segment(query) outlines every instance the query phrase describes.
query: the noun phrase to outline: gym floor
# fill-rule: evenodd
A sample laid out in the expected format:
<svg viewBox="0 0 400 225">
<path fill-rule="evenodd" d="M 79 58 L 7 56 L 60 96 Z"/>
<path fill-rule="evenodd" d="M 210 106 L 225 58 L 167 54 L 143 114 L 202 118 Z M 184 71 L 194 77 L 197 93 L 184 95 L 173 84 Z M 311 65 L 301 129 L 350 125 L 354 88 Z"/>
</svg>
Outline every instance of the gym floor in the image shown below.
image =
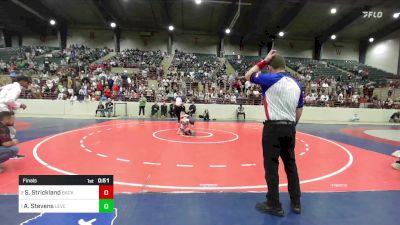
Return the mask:
<svg viewBox="0 0 400 225">
<path fill-rule="evenodd" d="M 302 188 L 302 215 L 291 213 L 285 174 L 280 164 L 280 181 L 281 199 L 285 212 L 285 217 L 281 218 L 259 213 L 254 207 L 255 203 L 264 201 L 266 189 L 262 159 L 261 138 L 262 122 L 197 122 L 194 127 L 195 135 L 190 137 L 176 135 L 178 124 L 174 121 L 140 120 L 53 119 L 47 118 L 19 118 L 17 124 L 20 153 L 26 155 L 25 159 L 8 161 L 4 164 L 6 171 L 0 175 L 0 212 L 1 224 L 76 224 L 79 219 L 89 220 L 97 217 L 95 224 L 184 225 L 212 225 L 299 224 L 378 224 L 391 225 L 398 224 L 400 219 L 398 204 L 400 197 L 400 173 L 389 166 L 397 159 L 389 155 L 400 147 L 400 126 L 376 125 L 351 125 L 299 124 L 296 141 L 296 154 Z M 110 174 L 114 175 L 115 201 L 116 212 L 110 214 L 18 214 L 18 176 L 23 174 Z"/>
</svg>

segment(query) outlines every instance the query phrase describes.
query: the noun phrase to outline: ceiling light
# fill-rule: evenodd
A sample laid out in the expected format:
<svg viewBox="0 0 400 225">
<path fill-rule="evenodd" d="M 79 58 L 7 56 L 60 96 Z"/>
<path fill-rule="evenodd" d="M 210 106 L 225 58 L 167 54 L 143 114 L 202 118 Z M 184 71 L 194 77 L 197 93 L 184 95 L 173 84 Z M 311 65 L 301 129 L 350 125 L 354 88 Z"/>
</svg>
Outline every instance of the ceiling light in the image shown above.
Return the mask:
<svg viewBox="0 0 400 225">
<path fill-rule="evenodd" d="M 116 27 L 116 23 L 115 22 L 111 22 L 110 25 L 111 28 L 115 28 Z"/>
<path fill-rule="evenodd" d="M 56 23 L 57 22 L 53 19 L 52 19 L 49 21 L 50 25 L 54 26 Z"/>
<path fill-rule="evenodd" d="M 282 37 L 286 34 L 282 31 L 277 34 L 281 37 Z"/>
<path fill-rule="evenodd" d="M 225 31 L 226 34 L 230 34 L 231 31 L 228 27 Z"/>
<path fill-rule="evenodd" d="M 330 13 L 332 14 L 336 14 L 337 13 L 337 9 L 335 8 L 331 8 Z"/>
<path fill-rule="evenodd" d="M 398 17 L 399 19 L 400 13 L 394 13 L 393 16 L 396 20 Z"/>
<path fill-rule="evenodd" d="M 336 39 L 336 35 L 331 35 L 331 39 L 334 40 Z"/>
<path fill-rule="evenodd" d="M 369 40 L 370 43 L 374 42 L 374 38 L 372 37 L 370 37 Z"/>
<path fill-rule="evenodd" d="M 168 28 L 169 31 L 173 31 L 174 30 L 174 26 L 172 25 L 171 24 Z"/>
<path fill-rule="evenodd" d="M 200 4 L 202 3 L 202 0 L 195 0 L 195 3 L 199 5 Z"/>
</svg>

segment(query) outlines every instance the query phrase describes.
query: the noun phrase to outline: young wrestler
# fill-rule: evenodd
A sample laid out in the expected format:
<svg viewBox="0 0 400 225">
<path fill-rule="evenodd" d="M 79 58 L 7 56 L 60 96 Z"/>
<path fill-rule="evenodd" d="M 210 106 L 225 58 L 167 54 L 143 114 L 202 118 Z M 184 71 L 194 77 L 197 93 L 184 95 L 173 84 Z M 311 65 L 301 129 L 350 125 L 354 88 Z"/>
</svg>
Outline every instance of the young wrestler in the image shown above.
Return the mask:
<svg viewBox="0 0 400 225">
<path fill-rule="evenodd" d="M 190 128 L 190 122 L 189 115 L 188 115 L 183 111 L 181 111 L 180 114 L 180 127 L 178 131 L 178 134 L 183 135 L 192 135 L 192 132 Z"/>
</svg>

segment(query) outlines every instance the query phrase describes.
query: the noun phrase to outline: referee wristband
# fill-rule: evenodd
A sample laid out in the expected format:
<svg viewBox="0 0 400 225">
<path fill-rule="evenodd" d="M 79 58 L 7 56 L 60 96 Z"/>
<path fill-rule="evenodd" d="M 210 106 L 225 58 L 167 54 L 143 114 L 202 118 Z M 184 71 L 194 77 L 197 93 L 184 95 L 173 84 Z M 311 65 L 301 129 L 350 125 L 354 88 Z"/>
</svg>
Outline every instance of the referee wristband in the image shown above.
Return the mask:
<svg viewBox="0 0 400 225">
<path fill-rule="evenodd" d="M 265 60 L 262 60 L 258 63 L 257 64 L 258 68 L 261 70 L 269 63 Z"/>
</svg>

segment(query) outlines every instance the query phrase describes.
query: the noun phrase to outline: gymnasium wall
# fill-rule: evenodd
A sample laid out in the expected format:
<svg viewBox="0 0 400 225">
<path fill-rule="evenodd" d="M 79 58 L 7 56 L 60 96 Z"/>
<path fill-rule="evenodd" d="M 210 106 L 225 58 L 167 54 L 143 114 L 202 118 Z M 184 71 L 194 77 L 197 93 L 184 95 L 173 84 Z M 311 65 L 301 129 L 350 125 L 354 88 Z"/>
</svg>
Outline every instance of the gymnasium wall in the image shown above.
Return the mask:
<svg viewBox="0 0 400 225">
<path fill-rule="evenodd" d="M 55 35 L 46 35 L 46 36 L 35 34 L 30 34 L 28 35 L 24 35 L 22 39 L 22 45 L 25 46 L 42 46 L 55 47 L 59 47 L 58 37 Z"/>
<path fill-rule="evenodd" d="M 274 44 L 274 48 L 278 51 L 280 55 L 287 57 L 309 58 L 313 58 L 313 45 L 314 45 L 313 41 L 309 40 L 293 40 L 281 39 L 277 39 Z"/>
<path fill-rule="evenodd" d="M 366 64 L 383 70 L 392 73 L 397 74 L 398 65 L 399 61 L 400 45 L 400 31 L 398 31 L 370 45 L 367 50 L 366 59 Z"/>
<path fill-rule="evenodd" d="M 258 56 L 259 47 L 258 46 L 246 45 L 242 46 L 242 48 L 241 49 L 240 45 L 233 44 L 229 42 L 229 39 L 226 39 L 224 45 L 225 55 L 235 55 L 240 54 L 238 55 L 254 56 Z"/>
<path fill-rule="evenodd" d="M 217 54 L 217 47 L 219 43 L 219 41 L 218 37 L 202 35 L 177 34 L 174 34 L 173 39 L 173 44 L 172 49 L 174 52 L 177 48 L 180 51 L 195 53 L 212 54 Z"/>
<path fill-rule="evenodd" d="M 397 110 L 377 109 L 349 108 L 313 107 L 305 107 L 301 121 L 305 122 L 309 121 L 322 122 L 349 122 L 355 113 L 360 117 L 360 122 L 383 123 L 388 122 L 389 117 Z M 98 104 L 98 102 L 74 102 L 58 100 L 31 100 L 21 99 L 20 101 L 29 107 L 25 110 L 18 110 L 17 114 L 32 116 L 45 117 L 66 116 L 79 118 L 80 116 L 93 117 Z M 235 113 L 238 105 L 197 104 L 197 114 L 207 109 L 209 110 L 211 118 L 214 118 L 218 120 L 235 119 L 236 117 Z M 245 106 L 244 105 L 247 119 L 265 121 L 265 115 L 263 106 Z M 138 113 L 138 102 L 127 102 L 128 115 L 137 117 Z M 120 106 L 116 106 L 117 115 L 124 115 L 124 107 Z M 146 107 L 146 115 L 149 116 L 152 103 L 148 103 Z M 53 107 L 48 107 L 50 105 Z"/>
<path fill-rule="evenodd" d="M 331 59 L 350 60 L 354 60 L 358 61 L 359 59 L 359 47 L 358 42 L 337 42 L 329 41 L 325 43 L 324 43 L 322 47 L 321 55 L 321 59 Z"/>
<path fill-rule="evenodd" d="M 19 47 L 19 40 L 18 36 L 13 36 L 11 37 L 12 45 L 10 46 L 15 47 Z"/>
<path fill-rule="evenodd" d="M 137 48 L 143 50 L 156 50 L 167 51 L 168 35 L 167 33 L 155 32 L 151 32 L 147 33 L 150 34 L 145 36 L 142 35 L 138 32 L 127 31 L 123 31 L 122 33 L 121 31 L 120 48 L 121 50 L 126 49 L 135 49 Z"/>
<path fill-rule="evenodd" d="M 146 32 L 146 35 L 140 32 L 126 31 L 121 32 L 120 46 L 121 50 L 130 48 L 134 48 L 149 50 L 158 50 L 167 51 L 168 39 L 168 32 Z M 67 46 L 74 44 L 82 44 L 89 47 L 94 48 L 106 47 L 114 49 L 113 31 L 110 29 L 95 29 L 71 28 L 68 29 Z M 184 34 L 173 34 L 173 52 L 176 48 L 181 51 L 198 53 L 213 54 L 217 54 L 217 47 L 219 44 L 219 38 L 215 36 Z M 57 36 L 51 36 L 41 37 L 38 35 L 25 35 L 23 38 L 23 45 L 46 46 L 57 47 L 59 46 Z M 258 55 L 258 48 L 254 46 L 246 46 L 241 52 L 239 47 L 228 44 L 227 47 L 228 51 L 234 51 L 244 55 Z"/>
<path fill-rule="evenodd" d="M 67 46 L 71 45 L 72 44 L 82 44 L 88 47 L 93 48 L 98 48 L 107 47 L 113 49 L 114 49 L 114 45 L 113 32 L 112 30 L 108 30 L 88 29 L 74 29 L 72 28 L 68 30 L 67 35 Z"/>
</svg>

